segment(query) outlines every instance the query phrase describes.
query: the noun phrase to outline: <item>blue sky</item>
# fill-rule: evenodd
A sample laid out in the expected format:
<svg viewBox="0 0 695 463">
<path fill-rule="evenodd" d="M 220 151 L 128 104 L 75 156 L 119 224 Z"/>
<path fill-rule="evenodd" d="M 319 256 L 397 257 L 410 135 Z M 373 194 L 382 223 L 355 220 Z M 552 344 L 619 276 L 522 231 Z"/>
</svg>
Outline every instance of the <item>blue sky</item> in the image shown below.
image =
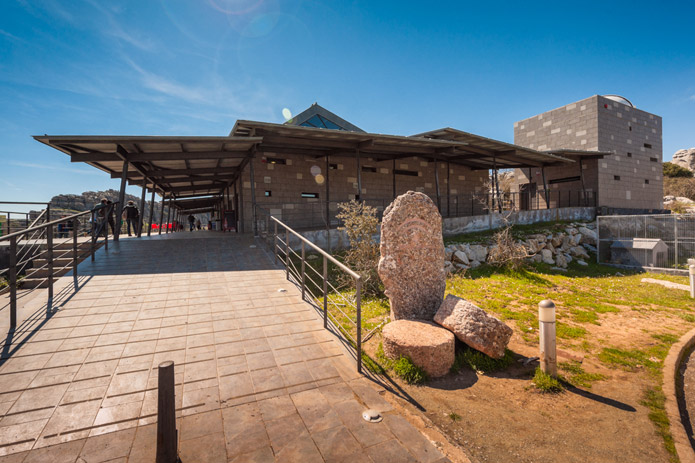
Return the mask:
<svg viewBox="0 0 695 463">
<path fill-rule="evenodd" d="M 31 139 L 34 134 L 227 135 L 237 118 L 283 123 L 283 107 L 297 114 L 315 101 L 369 132 L 408 135 L 447 126 L 513 142 L 513 122 L 595 94 L 616 93 L 628 97 L 639 108 L 663 116 L 665 161 L 678 149 L 695 146 L 695 41 L 691 31 L 695 2 L 639 2 L 472 2 L 216 0 L 1 0 L 0 9 L 0 200 L 43 201 L 54 195 L 117 187 L 119 182 L 88 166 L 70 163 L 68 157 Z"/>
</svg>

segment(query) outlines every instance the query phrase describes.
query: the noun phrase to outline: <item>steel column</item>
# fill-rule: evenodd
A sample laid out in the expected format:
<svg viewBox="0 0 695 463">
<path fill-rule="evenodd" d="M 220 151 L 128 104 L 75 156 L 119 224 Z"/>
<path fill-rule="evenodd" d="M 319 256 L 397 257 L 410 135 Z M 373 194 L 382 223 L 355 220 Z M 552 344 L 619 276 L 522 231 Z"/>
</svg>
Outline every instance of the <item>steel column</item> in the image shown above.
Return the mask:
<svg viewBox="0 0 695 463">
<path fill-rule="evenodd" d="M 162 196 L 160 214 L 159 225 L 158 234 L 161 235 L 162 233 L 163 220 L 165 203 L 165 195 L 163 194 Z"/>
<path fill-rule="evenodd" d="M 128 161 L 124 159 L 123 163 L 119 196 L 119 200 L 116 211 L 115 222 L 115 227 L 114 240 L 119 241 L 120 230 L 121 226 L 121 217 L 123 209 L 125 198 L 125 192 L 128 170 Z M 107 217 L 107 223 L 108 221 L 108 215 Z"/>
<path fill-rule="evenodd" d="M 137 237 L 141 237 L 143 225 L 144 225 L 144 211 L 145 207 L 146 187 L 146 183 L 142 188 L 140 208 L 138 226 Z"/>
<path fill-rule="evenodd" d="M 152 193 L 150 204 L 150 211 L 148 224 L 147 237 L 151 236 L 152 224 L 153 216 L 154 212 L 155 198 L 155 189 L 153 186 Z"/>
</svg>

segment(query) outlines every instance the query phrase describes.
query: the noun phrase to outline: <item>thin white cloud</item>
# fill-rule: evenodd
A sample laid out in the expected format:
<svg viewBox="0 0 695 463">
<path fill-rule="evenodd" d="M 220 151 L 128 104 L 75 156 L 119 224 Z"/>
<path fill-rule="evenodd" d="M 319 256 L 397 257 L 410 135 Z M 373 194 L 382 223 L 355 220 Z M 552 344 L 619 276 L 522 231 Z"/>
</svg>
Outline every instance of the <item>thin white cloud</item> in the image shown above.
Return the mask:
<svg viewBox="0 0 695 463">
<path fill-rule="evenodd" d="M 0 29 L 0 35 L 4 36 L 12 40 L 17 42 L 21 42 L 26 43 L 26 40 L 20 38 L 4 30 Z"/>
<path fill-rule="evenodd" d="M 28 168 L 48 170 L 75 173 L 86 175 L 98 174 L 100 172 L 85 169 L 81 169 L 64 167 L 60 166 L 47 164 L 29 163 L 23 162 L 11 161 L 7 163 L 9 165 Z"/>
<path fill-rule="evenodd" d="M 695 94 L 692 95 L 686 99 L 689 101 L 695 101 Z"/>
</svg>

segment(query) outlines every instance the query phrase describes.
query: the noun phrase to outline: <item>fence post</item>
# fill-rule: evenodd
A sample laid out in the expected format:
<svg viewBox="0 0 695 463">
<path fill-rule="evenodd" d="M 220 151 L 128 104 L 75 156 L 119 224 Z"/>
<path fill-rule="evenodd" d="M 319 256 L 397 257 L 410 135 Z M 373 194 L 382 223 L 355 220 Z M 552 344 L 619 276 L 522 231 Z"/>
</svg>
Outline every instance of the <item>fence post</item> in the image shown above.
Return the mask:
<svg viewBox="0 0 695 463">
<path fill-rule="evenodd" d="M 541 370 L 549 375 L 557 377 L 556 349 L 556 335 L 555 312 L 555 304 L 550 300 L 542 300 L 539 304 L 540 363 Z"/>
<path fill-rule="evenodd" d="M 53 232 L 53 226 L 49 224 L 46 228 L 47 248 L 46 253 L 48 269 L 48 308 L 50 309 L 52 304 L 53 298 Z"/>
<path fill-rule="evenodd" d="M 16 269 L 17 261 L 17 240 L 15 235 L 10 240 L 9 267 L 9 281 L 8 281 L 10 288 L 10 325 L 11 331 L 15 329 L 17 321 L 17 267 Z"/>
<path fill-rule="evenodd" d="M 362 351 L 361 341 L 361 288 L 362 284 L 361 279 L 356 279 L 356 339 L 357 347 L 356 345 L 357 357 L 357 370 L 360 374 L 362 370 L 362 359 L 361 355 Z"/>
<path fill-rule="evenodd" d="M 286 248 L 286 256 L 285 260 L 286 272 L 286 277 L 288 281 L 289 279 L 289 269 L 290 261 L 289 263 L 290 255 L 289 234 L 289 230 L 286 226 L 286 231 L 285 235 L 286 241 L 285 240 Z"/>
<path fill-rule="evenodd" d="M 675 253 L 675 266 L 678 267 L 679 261 L 679 247 L 678 226 L 678 222 L 677 215 L 673 214 L 674 226 L 674 231 Z"/>
<path fill-rule="evenodd" d="M 305 286 L 306 288 L 305 281 L 305 243 L 303 240 L 301 243 L 301 284 L 302 300 L 304 300 L 305 296 Z"/>
<path fill-rule="evenodd" d="M 79 221 L 75 220 L 73 223 L 73 277 L 75 289 L 77 289 L 78 283 L 78 275 L 77 271 L 78 261 L 78 247 L 77 243 L 78 243 L 77 237 L 79 225 Z"/>
<path fill-rule="evenodd" d="M 175 406 L 175 386 L 174 361 L 166 361 L 158 365 L 158 388 L 157 431 L 156 463 L 174 463 L 178 460 L 177 449 L 177 438 Z"/>
<path fill-rule="evenodd" d="M 324 328 L 327 328 L 327 285 L 328 287 L 327 280 L 327 258 L 324 254 L 323 259 L 323 300 L 324 322 Z M 691 283 L 692 281 L 692 274 L 691 276 Z M 695 267 L 694 265 L 690 267 Z"/>
<path fill-rule="evenodd" d="M 690 294 L 691 298 L 695 298 L 695 264 L 691 264 L 689 267 L 689 274 L 690 290 Z"/>
<path fill-rule="evenodd" d="M 273 249 L 275 261 L 276 265 L 278 262 L 278 255 L 277 236 L 278 232 L 277 228 L 277 222 L 273 221 L 274 225 L 273 244 Z"/>
</svg>

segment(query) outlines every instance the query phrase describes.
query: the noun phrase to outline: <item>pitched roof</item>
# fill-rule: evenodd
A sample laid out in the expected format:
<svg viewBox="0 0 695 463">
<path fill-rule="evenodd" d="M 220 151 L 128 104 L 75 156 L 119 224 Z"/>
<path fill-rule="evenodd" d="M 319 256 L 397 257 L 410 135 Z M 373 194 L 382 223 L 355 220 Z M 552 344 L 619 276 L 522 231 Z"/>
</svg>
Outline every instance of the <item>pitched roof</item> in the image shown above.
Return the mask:
<svg viewBox="0 0 695 463">
<path fill-rule="evenodd" d="M 330 111 L 315 103 L 308 108 L 285 123 L 285 125 L 290 125 L 314 127 L 335 130 L 343 130 L 353 132 L 365 133 L 365 131 Z"/>
</svg>

